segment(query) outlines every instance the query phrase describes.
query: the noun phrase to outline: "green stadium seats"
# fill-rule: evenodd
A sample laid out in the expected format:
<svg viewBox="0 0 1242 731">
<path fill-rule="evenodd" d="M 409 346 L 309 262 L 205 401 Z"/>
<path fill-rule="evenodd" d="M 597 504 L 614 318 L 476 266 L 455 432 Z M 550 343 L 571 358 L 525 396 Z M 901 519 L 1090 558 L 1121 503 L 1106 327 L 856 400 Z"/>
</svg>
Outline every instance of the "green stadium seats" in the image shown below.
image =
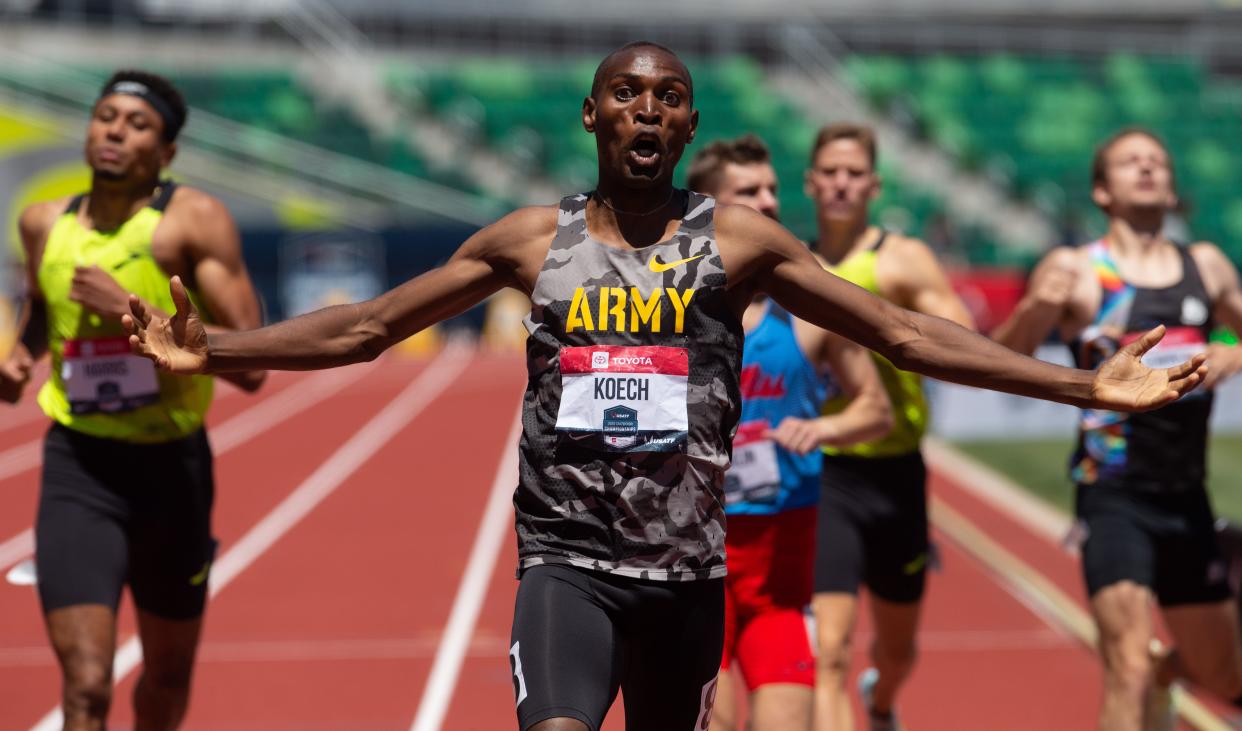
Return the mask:
<svg viewBox="0 0 1242 731">
<path fill-rule="evenodd" d="M 858 55 L 845 62 L 845 71 L 862 95 L 883 111 L 898 98 L 909 97 L 906 109 L 914 114 L 917 129 L 968 167 L 977 167 L 1052 214 L 1083 218 L 1098 226 L 1100 219 L 1090 204 L 1089 163 L 1096 145 L 1116 130 L 1133 124 L 1150 128 L 1165 138 L 1176 160 L 1180 189 L 1195 237 L 1217 241 L 1242 262 L 1242 157 L 1235 150 L 1242 135 L 1242 85 L 1210 76 L 1195 59 L 1114 53 L 1095 58 L 995 54 L 945 54 L 900 58 L 887 55 Z"/>
</svg>

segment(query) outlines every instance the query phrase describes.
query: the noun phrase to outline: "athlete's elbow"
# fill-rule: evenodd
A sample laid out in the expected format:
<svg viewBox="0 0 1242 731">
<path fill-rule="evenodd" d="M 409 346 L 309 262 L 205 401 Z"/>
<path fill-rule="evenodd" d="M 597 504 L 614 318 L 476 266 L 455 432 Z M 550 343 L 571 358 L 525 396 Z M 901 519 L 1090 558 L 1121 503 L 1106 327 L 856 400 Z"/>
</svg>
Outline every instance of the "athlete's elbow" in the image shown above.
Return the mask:
<svg viewBox="0 0 1242 731">
<path fill-rule="evenodd" d="M 350 332 L 350 346 L 348 354 L 349 361 L 354 363 L 371 362 L 375 360 L 393 344 L 388 327 L 376 318 L 366 317 L 359 320 Z"/>
<path fill-rule="evenodd" d="M 928 375 L 935 375 L 936 364 L 940 361 L 938 346 L 927 337 L 920 333 L 897 341 L 880 353 L 896 366 L 899 370 L 916 372 Z"/>
</svg>

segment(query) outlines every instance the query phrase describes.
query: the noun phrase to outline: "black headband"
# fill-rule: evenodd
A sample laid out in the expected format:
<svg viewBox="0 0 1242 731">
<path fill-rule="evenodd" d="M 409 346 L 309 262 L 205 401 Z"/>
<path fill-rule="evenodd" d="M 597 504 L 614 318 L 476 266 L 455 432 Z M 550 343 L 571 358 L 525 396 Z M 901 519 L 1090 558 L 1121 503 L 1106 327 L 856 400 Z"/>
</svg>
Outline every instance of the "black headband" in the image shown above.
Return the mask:
<svg viewBox="0 0 1242 731">
<path fill-rule="evenodd" d="M 161 117 L 164 123 L 164 138 L 169 141 L 175 139 L 185 121 L 184 115 L 177 112 L 165 99 L 154 92 L 145 84 L 131 80 L 121 80 L 110 85 L 101 93 L 100 99 L 115 94 L 123 94 L 139 97 L 148 103 Z"/>
</svg>

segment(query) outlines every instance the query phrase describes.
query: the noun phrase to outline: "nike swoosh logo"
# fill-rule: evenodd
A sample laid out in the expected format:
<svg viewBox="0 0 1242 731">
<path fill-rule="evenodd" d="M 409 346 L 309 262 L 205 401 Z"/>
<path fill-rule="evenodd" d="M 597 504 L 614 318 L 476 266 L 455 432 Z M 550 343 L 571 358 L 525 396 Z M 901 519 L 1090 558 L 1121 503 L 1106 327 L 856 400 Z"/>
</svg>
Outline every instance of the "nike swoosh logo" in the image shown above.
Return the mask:
<svg viewBox="0 0 1242 731">
<path fill-rule="evenodd" d="M 668 271 L 681 265 L 701 258 L 706 255 L 700 255 L 683 259 L 668 263 L 659 262 L 658 255 L 649 260 L 649 269 L 655 273 L 662 273 Z"/>
<path fill-rule="evenodd" d="M 116 264 L 112 267 L 113 271 L 118 271 L 125 266 L 133 262 L 142 258 L 142 255 L 138 253 L 133 253 L 127 258 Z"/>
<path fill-rule="evenodd" d="M 204 565 L 201 571 L 197 574 L 190 578 L 189 582 L 191 586 L 198 586 L 203 584 L 207 580 L 212 562 L 208 561 Z"/>
<path fill-rule="evenodd" d="M 904 572 L 908 575 L 913 575 L 915 574 L 925 567 L 928 562 L 929 557 L 927 553 L 923 553 L 908 563 L 904 567 Z"/>
</svg>

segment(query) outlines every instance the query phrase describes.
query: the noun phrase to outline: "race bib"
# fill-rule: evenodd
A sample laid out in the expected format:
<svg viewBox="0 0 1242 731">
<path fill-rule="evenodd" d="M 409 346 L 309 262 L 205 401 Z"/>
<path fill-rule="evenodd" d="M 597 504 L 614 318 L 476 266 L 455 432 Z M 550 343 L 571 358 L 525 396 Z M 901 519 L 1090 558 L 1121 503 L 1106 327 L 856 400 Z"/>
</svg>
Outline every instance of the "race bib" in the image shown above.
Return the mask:
<svg viewBox="0 0 1242 731">
<path fill-rule="evenodd" d="M 741 423 L 733 442 L 733 457 L 731 466 L 725 477 L 725 489 L 726 505 L 743 502 L 762 503 L 774 502 L 780 491 L 780 473 L 775 442 L 762 436 L 771 427 L 766 420 Z"/>
<path fill-rule="evenodd" d="M 1179 365 L 1197 355 L 1206 351 L 1207 344 L 1201 330 L 1194 327 L 1169 327 L 1161 341 L 1143 356 L 1142 363 L 1150 368 L 1168 368 Z M 1124 336 L 1120 343 L 1124 346 L 1139 339 L 1145 333 L 1131 333 Z"/>
<path fill-rule="evenodd" d="M 628 452 L 651 451 L 683 451 L 688 435 L 687 403 L 688 353 L 684 348 L 656 346 L 629 347 L 621 346 L 588 346 L 563 348 L 560 355 L 562 393 L 556 424 L 557 431 L 578 443 L 609 451 Z"/>
<path fill-rule="evenodd" d="M 154 365 L 151 361 L 132 354 L 126 337 L 65 341 L 61 371 L 72 415 L 100 412 L 115 413 L 130 411 L 159 401 L 159 387 Z"/>
</svg>

